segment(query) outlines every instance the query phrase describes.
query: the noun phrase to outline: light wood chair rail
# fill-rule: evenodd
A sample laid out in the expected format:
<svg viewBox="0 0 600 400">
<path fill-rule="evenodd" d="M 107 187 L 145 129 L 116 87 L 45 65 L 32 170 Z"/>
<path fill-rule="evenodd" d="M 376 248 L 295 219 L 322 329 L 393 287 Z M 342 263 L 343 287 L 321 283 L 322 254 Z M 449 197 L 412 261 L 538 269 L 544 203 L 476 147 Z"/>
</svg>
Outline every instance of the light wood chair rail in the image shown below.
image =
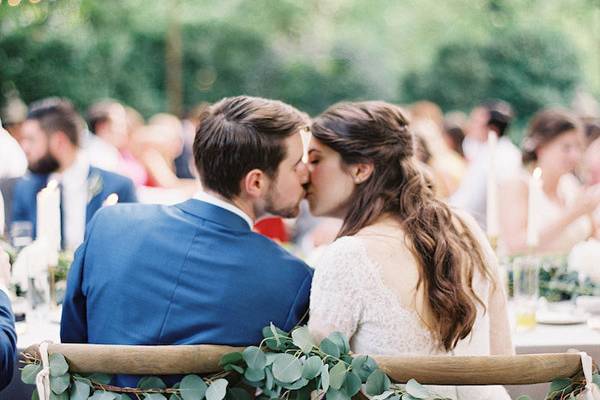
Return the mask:
<svg viewBox="0 0 600 400">
<path fill-rule="evenodd" d="M 581 372 L 581 363 L 579 353 L 549 353 L 541 354 L 506 356 L 402 356 L 398 357 L 372 356 L 394 382 L 403 383 L 413 378 L 423 384 L 458 385 L 488 385 L 499 384 L 506 385 L 531 384 L 549 382 L 556 378 L 571 377 Z M 51 344 L 48 348 L 49 353 L 62 353 L 69 362 L 71 371 L 82 373 L 100 372 L 111 374 L 157 375 L 201 373 L 220 372 L 219 361 L 222 355 L 242 349 L 228 346 L 208 345 L 153 346 L 100 345 L 87 344 Z M 37 346 L 30 346 L 24 353 L 37 354 Z"/>
</svg>

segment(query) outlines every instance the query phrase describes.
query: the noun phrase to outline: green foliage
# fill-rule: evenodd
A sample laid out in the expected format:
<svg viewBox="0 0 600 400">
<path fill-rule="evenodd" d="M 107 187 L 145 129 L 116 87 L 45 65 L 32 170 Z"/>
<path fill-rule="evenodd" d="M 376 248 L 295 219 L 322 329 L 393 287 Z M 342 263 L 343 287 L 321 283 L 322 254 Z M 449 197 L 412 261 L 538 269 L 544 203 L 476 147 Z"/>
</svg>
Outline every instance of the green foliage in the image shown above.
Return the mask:
<svg viewBox="0 0 600 400">
<path fill-rule="evenodd" d="M 366 393 L 374 400 L 444 400 L 413 379 L 402 385 L 393 384 L 388 376 L 379 368 L 374 360 L 367 356 L 352 357 L 346 337 L 338 332 L 331 334 L 325 343 L 337 348 L 338 356 L 332 356 L 332 347 L 325 350 L 313 344 L 309 351 L 308 344 L 314 343 L 305 327 L 296 328 L 290 335 L 271 325 L 263 329 L 264 338 L 260 345 L 248 347 L 241 352 L 230 353 L 223 356 L 220 363 L 224 371 L 212 376 L 185 375 L 180 382 L 169 388 L 159 377 L 144 377 L 139 380 L 137 389 L 128 389 L 127 393 L 134 393 L 137 398 L 153 400 L 251 400 L 247 386 L 258 388 L 262 393 L 259 400 L 268 400 L 282 398 L 294 400 L 309 400 L 312 391 L 319 397 L 326 395 L 327 399 L 348 400 L 357 394 L 364 384 Z M 117 387 L 107 385 L 112 377 L 105 374 L 93 374 L 86 376 L 70 374 L 63 364 L 64 357 L 58 355 L 51 358 L 50 368 L 52 399 L 87 400 L 128 400 L 128 396 Z M 581 393 L 585 387 L 585 382 L 579 377 L 569 379 L 558 379 L 552 382 L 547 398 L 553 400 Z M 38 362 L 25 365 L 20 376 L 26 384 L 35 384 L 35 378 L 42 368 Z M 597 385 L 600 381 L 600 375 L 594 373 L 592 382 Z M 278 346 L 278 350 L 270 350 L 266 343 Z M 519 400 L 527 400 L 528 396 L 520 396 Z"/>
<path fill-rule="evenodd" d="M 553 302 L 570 300 L 579 295 L 600 296 L 600 286 L 595 283 L 588 277 L 580 281 L 578 271 L 569 270 L 566 257 L 552 256 L 548 256 L 540 258 L 539 281 L 539 296 L 545 298 L 549 301 Z M 519 257 L 512 257 L 503 261 L 508 266 L 508 284 L 509 296 L 513 296 L 513 276 L 511 264 L 516 261 Z"/>
<path fill-rule="evenodd" d="M 375 0 L 370 2 L 344 1 L 303 2 L 176 0 L 157 2 L 134 0 L 108 2 L 92 0 L 55 0 L 10 7 L 4 1 L 0 5 L 0 97 L 16 89 L 26 102 L 57 95 L 68 97 L 82 110 L 99 98 L 112 97 L 127 103 L 147 116 L 167 109 L 166 72 L 176 67 L 166 61 L 169 21 L 178 21 L 175 32 L 180 32 L 181 48 L 182 101 L 186 109 L 201 101 L 214 101 L 225 96 L 248 94 L 282 99 L 314 115 L 336 101 L 376 98 L 392 101 L 414 101 L 425 97 L 441 103 L 444 107 L 465 109 L 488 97 L 502 97 L 514 104 L 521 117 L 525 118 L 543 104 L 567 101 L 575 83 L 596 94 L 600 94 L 599 58 L 594 56 L 599 38 L 595 26 L 598 4 L 591 0 L 575 0 L 570 2 L 478 1 L 441 3 L 435 0 L 422 0 L 418 4 Z"/>
<path fill-rule="evenodd" d="M 572 44 L 559 32 L 538 28 L 534 29 L 517 26 L 511 26 L 495 30 L 492 36 L 485 42 L 463 38 L 440 47 L 434 57 L 429 68 L 411 72 L 404 80 L 404 95 L 406 99 L 426 98 L 438 103 L 442 108 L 467 110 L 485 100 L 496 98 L 506 100 L 512 104 L 519 118 L 524 121 L 541 108 L 549 105 L 566 104 L 570 101 L 575 88 L 580 82 L 581 68 Z"/>
</svg>

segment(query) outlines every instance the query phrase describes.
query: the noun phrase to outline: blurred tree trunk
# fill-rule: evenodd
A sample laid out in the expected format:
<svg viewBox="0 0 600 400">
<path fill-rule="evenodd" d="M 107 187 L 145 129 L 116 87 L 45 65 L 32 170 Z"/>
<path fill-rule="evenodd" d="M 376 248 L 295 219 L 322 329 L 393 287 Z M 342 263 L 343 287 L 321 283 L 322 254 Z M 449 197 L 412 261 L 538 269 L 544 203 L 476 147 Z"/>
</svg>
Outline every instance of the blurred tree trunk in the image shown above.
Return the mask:
<svg viewBox="0 0 600 400">
<path fill-rule="evenodd" d="M 166 63 L 166 83 L 167 103 L 169 112 L 180 117 L 183 115 L 182 67 L 182 60 L 183 56 L 181 30 L 179 11 L 180 0 L 170 0 L 169 3 L 168 19 L 166 37 L 166 47 L 165 51 Z"/>
</svg>

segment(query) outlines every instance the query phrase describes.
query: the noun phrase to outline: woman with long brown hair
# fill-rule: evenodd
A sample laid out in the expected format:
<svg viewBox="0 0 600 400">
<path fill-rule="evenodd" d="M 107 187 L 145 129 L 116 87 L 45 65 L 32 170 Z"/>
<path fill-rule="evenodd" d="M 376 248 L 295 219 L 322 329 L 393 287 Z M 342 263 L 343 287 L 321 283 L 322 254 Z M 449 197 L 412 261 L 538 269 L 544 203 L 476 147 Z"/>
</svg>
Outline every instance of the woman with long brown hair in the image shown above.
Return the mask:
<svg viewBox="0 0 600 400">
<path fill-rule="evenodd" d="M 310 183 L 306 195 L 313 214 L 340 218 L 343 222 L 337 240 L 327 248 L 316 267 L 311 294 L 309 327 L 315 338 L 322 338 L 335 330 L 349 336 L 352 350 L 357 353 L 393 355 L 406 354 L 459 354 L 464 355 L 509 354 L 513 352 L 506 308 L 506 301 L 493 253 L 483 234 L 472 219 L 457 214 L 435 196 L 425 179 L 414 156 L 413 136 L 399 108 L 383 102 L 337 103 L 314 120 L 309 155 Z M 509 399 L 502 387 L 435 387 L 438 394 L 458 399 Z"/>
</svg>

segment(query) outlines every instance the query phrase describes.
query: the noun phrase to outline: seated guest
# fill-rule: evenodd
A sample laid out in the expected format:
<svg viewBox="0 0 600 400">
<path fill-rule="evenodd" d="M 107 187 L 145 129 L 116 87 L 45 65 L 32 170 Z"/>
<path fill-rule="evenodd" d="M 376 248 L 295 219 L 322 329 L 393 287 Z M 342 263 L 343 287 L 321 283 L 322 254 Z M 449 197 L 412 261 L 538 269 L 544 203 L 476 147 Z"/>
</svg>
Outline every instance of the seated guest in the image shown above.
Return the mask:
<svg viewBox="0 0 600 400">
<path fill-rule="evenodd" d="M 0 250 L 0 391 L 6 387 L 12 379 L 15 362 L 16 348 L 17 340 L 14 323 L 14 317 L 11 308 L 7 289 L 10 279 L 10 269 L 9 258 L 5 251 Z"/>
<path fill-rule="evenodd" d="M 583 189 L 573 174 L 581 161 L 582 151 L 581 141 L 582 127 L 577 117 L 568 111 L 559 109 L 546 109 L 534 115 L 523 143 L 523 162 L 526 169 L 516 178 L 500 183 L 500 206 L 501 243 L 508 254 L 520 253 L 528 249 L 527 236 L 528 219 L 533 218 L 539 222 L 539 244 L 532 250 L 537 253 L 568 253 L 574 245 L 587 239 L 592 235 L 592 214 L 600 204 L 600 183 Z M 536 216 L 528 216 L 529 181 L 531 172 L 537 167 L 541 169 L 542 189 L 538 201 L 534 209 Z"/>
<path fill-rule="evenodd" d="M 27 161 L 25 155 L 18 142 L 11 136 L 9 132 L 2 127 L 2 124 L 0 120 L 0 179 L 5 178 L 21 177 L 26 171 L 27 167 Z"/>
<path fill-rule="evenodd" d="M 586 146 L 583 164 L 586 183 L 591 184 L 591 185 L 600 183 L 600 119 L 587 121 L 585 124 Z"/>
<path fill-rule="evenodd" d="M 511 106 L 503 101 L 495 100 L 477 107 L 472 111 L 467 127 L 466 136 L 463 142 L 464 153 L 469 163 L 466 173 L 457 191 L 450 197 L 449 201 L 452 206 L 465 210 L 474 217 L 482 229 L 486 230 L 487 204 L 487 178 L 489 154 L 486 144 L 490 130 L 495 132 L 499 137 L 496 149 L 496 173 L 499 180 L 505 180 L 518 175 L 521 167 L 521 155 L 519 149 L 514 145 L 506 134 L 513 118 L 513 112 Z"/>
<path fill-rule="evenodd" d="M 129 136 L 128 117 L 126 109 L 123 105 L 113 100 L 104 100 L 94 104 L 89 108 L 87 118 L 89 130 L 93 134 L 89 136 L 86 151 L 92 165 L 126 176 L 133 180 L 136 186 L 145 184 L 147 179 L 144 167 L 133 156 L 129 148 Z"/>
<path fill-rule="evenodd" d="M 257 344 L 262 340 L 262 328 L 272 323 L 287 331 L 299 322 L 307 310 L 312 274 L 308 267 L 272 241 L 252 231 L 252 226 L 256 219 L 268 213 L 288 218 L 297 216 L 308 178 L 308 170 L 302 161 L 303 149 L 300 131 L 306 128 L 307 122 L 297 110 L 281 102 L 244 96 L 225 99 L 211 107 L 199 127 L 194 141 L 194 157 L 204 190 L 191 199 L 172 206 L 141 204 L 118 205 L 100 210 L 89 225 L 84 243 L 78 250 L 69 272 L 61 322 L 61 339 L 63 343 L 92 343 L 142 345 L 171 344 L 220 344 L 238 346 Z M 118 377 L 115 383 L 135 387 L 138 377 Z"/>
<path fill-rule="evenodd" d="M 586 144 L 586 149 L 584 153 L 583 168 L 586 185 L 596 185 L 600 184 L 600 119 L 593 119 L 585 122 Z M 598 207 L 594 213 L 593 220 L 596 239 L 600 239 L 600 207 Z"/>
<path fill-rule="evenodd" d="M 37 193 L 47 185 L 50 180 L 56 180 L 61 186 L 62 229 L 63 247 L 73 251 L 83 241 L 85 227 L 97 210 L 101 208 L 108 196 L 115 193 L 119 202 L 136 202 L 136 195 L 132 181 L 126 177 L 91 166 L 79 146 L 83 124 L 81 119 L 71 104 L 66 100 L 51 98 L 36 103 L 32 106 L 22 127 L 23 147 L 28 160 L 30 173 L 19 180 L 14 189 L 12 204 L 12 221 L 31 221 L 35 236 Z"/>
<path fill-rule="evenodd" d="M 413 132 L 420 137 L 419 141 L 423 141 L 431 156 L 426 163 L 428 166 L 434 181 L 437 195 L 442 198 L 446 198 L 456 191 L 466 171 L 466 164 L 465 160 L 453 151 L 448 145 L 443 133 L 443 114 L 439 106 L 433 103 L 426 101 L 420 101 L 411 105 L 410 112 L 410 120 Z"/>
</svg>

